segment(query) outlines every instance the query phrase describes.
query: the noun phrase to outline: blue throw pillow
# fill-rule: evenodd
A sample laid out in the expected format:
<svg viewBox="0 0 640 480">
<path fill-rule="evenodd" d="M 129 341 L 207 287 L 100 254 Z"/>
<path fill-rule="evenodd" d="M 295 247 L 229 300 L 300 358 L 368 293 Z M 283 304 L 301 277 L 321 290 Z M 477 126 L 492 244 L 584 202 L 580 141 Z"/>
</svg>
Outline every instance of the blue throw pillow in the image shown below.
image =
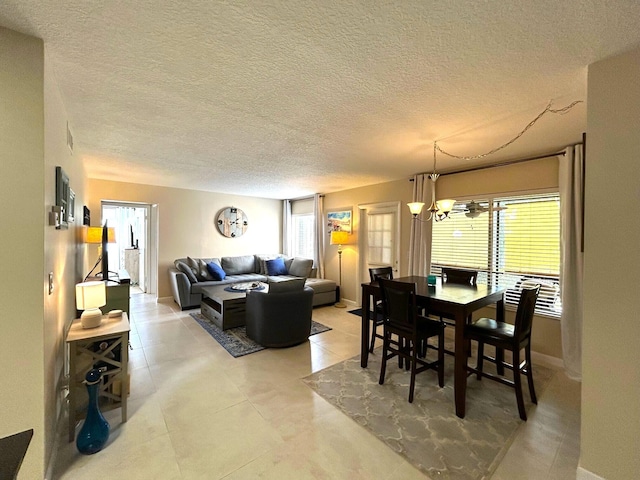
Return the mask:
<svg viewBox="0 0 640 480">
<path fill-rule="evenodd" d="M 267 274 L 270 276 L 287 275 L 288 272 L 284 263 L 284 259 L 280 257 L 275 259 L 266 261 Z"/>
<path fill-rule="evenodd" d="M 207 264 L 207 269 L 213 278 L 213 280 L 219 281 L 223 280 L 226 276 L 226 274 L 222 267 L 217 264 L 213 262 L 211 262 Z"/>
</svg>

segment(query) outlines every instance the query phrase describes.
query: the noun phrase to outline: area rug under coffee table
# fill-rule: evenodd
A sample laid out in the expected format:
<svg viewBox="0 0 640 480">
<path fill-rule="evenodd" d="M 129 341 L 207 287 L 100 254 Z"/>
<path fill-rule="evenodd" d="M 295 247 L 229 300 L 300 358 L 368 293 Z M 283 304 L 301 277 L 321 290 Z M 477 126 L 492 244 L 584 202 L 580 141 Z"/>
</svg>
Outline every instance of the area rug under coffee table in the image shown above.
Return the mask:
<svg viewBox="0 0 640 480">
<path fill-rule="evenodd" d="M 211 322 L 200 313 L 190 313 L 190 316 L 222 346 L 235 358 L 263 350 L 267 347 L 258 344 L 247 336 L 245 326 L 236 327 L 223 330 Z M 331 328 L 317 322 L 312 321 L 311 331 L 310 336 L 331 330 Z"/>
<path fill-rule="evenodd" d="M 368 368 L 361 368 L 359 355 L 306 377 L 303 381 L 325 399 L 375 435 L 412 464 L 431 478 L 454 479 L 485 479 L 490 477 L 505 454 L 523 422 L 519 419 L 514 390 L 489 379 L 478 381 L 473 377 L 468 377 L 466 416 L 462 420 L 455 415 L 453 388 L 453 358 L 446 356 L 445 361 L 445 388 L 438 388 L 436 372 L 428 371 L 417 375 L 414 403 L 408 403 L 410 373 L 398 368 L 396 358 L 389 362 L 384 385 L 379 385 L 381 348 L 369 356 Z M 539 401 L 554 372 L 542 366 L 534 365 L 534 381 Z M 528 411 L 531 407 L 525 381 L 525 404 Z M 486 363 L 485 370 L 495 372 L 492 364 Z"/>
</svg>

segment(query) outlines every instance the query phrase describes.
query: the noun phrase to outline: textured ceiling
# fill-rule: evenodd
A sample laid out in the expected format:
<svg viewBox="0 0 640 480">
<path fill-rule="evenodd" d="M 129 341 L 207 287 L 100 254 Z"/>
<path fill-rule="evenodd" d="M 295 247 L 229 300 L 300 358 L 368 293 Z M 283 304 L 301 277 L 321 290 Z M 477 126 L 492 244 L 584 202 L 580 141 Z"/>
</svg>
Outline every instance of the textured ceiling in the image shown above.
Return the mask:
<svg viewBox="0 0 640 480">
<path fill-rule="evenodd" d="M 68 114 L 76 149 L 90 177 L 273 198 L 292 198 L 316 192 L 324 193 L 401 178 L 432 169 L 433 141 L 454 154 L 471 156 L 488 151 L 512 138 L 552 100 L 556 108 L 586 98 L 587 65 L 640 45 L 640 1 L 632 0 L 445 1 L 421 0 L 375 1 L 371 0 L 261 1 L 210 1 L 1 0 L 0 25 L 44 39 Z M 438 154 L 438 171 L 555 151 L 579 140 L 586 127 L 586 106 L 584 102 L 564 115 L 546 115 L 512 146 L 479 161 L 459 161 Z"/>
</svg>

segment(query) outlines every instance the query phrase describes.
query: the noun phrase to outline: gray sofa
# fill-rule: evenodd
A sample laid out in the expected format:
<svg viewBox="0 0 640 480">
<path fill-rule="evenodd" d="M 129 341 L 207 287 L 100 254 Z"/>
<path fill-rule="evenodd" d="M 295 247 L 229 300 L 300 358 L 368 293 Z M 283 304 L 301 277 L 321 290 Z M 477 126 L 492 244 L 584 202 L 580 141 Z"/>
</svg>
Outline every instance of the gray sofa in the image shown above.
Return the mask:
<svg viewBox="0 0 640 480">
<path fill-rule="evenodd" d="M 315 278 L 316 270 L 312 265 L 312 260 L 308 259 L 286 257 L 280 254 L 256 254 L 252 255 L 201 258 L 189 257 L 176 259 L 173 267 L 169 268 L 170 281 L 174 300 L 183 310 L 200 307 L 202 296 L 202 288 L 220 285 L 227 285 L 242 282 L 264 281 L 274 282 L 303 277 L 307 279 L 305 284 L 314 291 L 313 306 L 332 304 L 336 302 L 336 282 L 332 280 Z M 278 258 L 283 258 L 287 274 L 275 275 L 268 275 L 266 262 Z M 224 279 L 215 280 L 207 266 L 210 262 L 219 266 L 225 273 Z"/>
</svg>

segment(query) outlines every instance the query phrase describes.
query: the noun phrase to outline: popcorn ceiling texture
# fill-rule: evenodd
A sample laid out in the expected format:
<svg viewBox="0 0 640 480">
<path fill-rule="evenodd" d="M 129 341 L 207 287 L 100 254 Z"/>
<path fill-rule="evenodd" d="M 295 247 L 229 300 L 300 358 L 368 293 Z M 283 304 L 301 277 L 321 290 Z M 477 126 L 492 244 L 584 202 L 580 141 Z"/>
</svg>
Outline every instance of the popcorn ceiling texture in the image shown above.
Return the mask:
<svg viewBox="0 0 640 480">
<path fill-rule="evenodd" d="M 193 0 L 186 2 L 149 0 L 105 2 L 98 0 L 4 0 L 0 5 L 0 25 L 44 39 L 46 60 L 52 62 L 74 136 L 75 154 L 84 160 L 89 177 L 273 198 L 292 198 L 315 192 L 325 193 L 402 178 L 432 169 L 432 141 L 437 140 L 444 149 L 461 156 L 483 153 L 509 140 L 552 100 L 557 107 L 586 97 L 587 65 L 630 48 L 640 43 L 640 3 L 636 0 L 604 2 L 593 0 L 540 0 L 535 2 L 402 0 L 395 2 L 343 0 L 289 1 L 227 1 Z M 578 141 L 586 126 L 586 106 L 584 102 L 563 116 L 546 116 L 516 144 L 479 163 L 551 152 Z M 471 164 L 438 155 L 438 170 L 445 171 Z"/>
</svg>

